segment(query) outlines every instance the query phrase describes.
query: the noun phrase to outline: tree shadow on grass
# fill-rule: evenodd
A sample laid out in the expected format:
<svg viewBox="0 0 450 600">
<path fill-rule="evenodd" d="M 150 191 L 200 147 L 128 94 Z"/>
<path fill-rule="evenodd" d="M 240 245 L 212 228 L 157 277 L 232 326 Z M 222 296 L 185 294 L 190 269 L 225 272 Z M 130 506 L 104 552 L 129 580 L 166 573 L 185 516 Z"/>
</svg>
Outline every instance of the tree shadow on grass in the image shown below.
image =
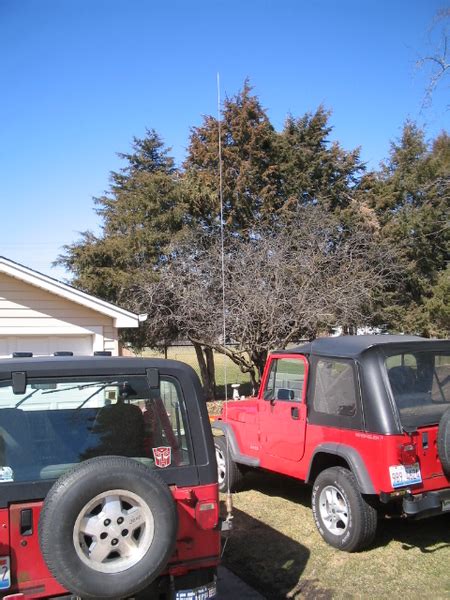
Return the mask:
<svg viewBox="0 0 450 600">
<path fill-rule="evenodd" d="M 450 513 L 420 520 L 397 518 L 388 518 L 380 517 L 376 537 L 370 548 L 386 546 L 392 541 L 399 541 L 405 551 L 418 547 L 422 553 L 433 553 L 450 547 Z M 255 470 L 247 473 L 241 488 L 244 491 L 253 489 L 271 497 L 281 497 L 311 509 L 311 487 L 292 478 L 272 473 Z"/>
<path fill-rule="evenodd" d="M 244 512 L 234 508 L 233 529 L 226 539 L 223 560 L 223 564 L 269 600 L 277 600 L 283 598 L 293 598 L 300 594 L 302 598 L 313 600 L 330 600 L 333 596 L 332 590 L 321 588 L 316 580 L 300 579 L 310 555 L 309 549 Z"/>
</svg>

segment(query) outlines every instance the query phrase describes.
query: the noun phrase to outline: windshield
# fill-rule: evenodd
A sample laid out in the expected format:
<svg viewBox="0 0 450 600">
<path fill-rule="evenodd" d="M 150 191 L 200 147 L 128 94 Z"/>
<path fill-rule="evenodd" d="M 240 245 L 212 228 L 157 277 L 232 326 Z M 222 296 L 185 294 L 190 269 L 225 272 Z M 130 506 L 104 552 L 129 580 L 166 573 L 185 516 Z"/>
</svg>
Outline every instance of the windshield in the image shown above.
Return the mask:
<svg viewBox="0 0 450 600">
<path fill-rule="evenodd" d="M 145 376 L 111 377 L 88 378 L 41 379 L 28 382 L 25 392 L 19 395 L 13 393 L 11 382 L 0 384 L 0 483 L 54 479 L 81 461 L 98 456 L 109 455 L 130 456 L 154 468 L 165 468 L 190 464 L 191 453 L 183 398 L 178 382 L 172 378 L 161 378 L 160 388 L 150 389 Z"/>
<path fill-rule="evenodd" d="M 402 424 L 405 428 L 418 427 L 438 423 L 446 409 L 450 407 L 450 352 L 424 351 L 409 351 L 409 352 L 390 354 L 386 355 L 384 361 L 391 390 L 399 411 Z"/>
</svg>

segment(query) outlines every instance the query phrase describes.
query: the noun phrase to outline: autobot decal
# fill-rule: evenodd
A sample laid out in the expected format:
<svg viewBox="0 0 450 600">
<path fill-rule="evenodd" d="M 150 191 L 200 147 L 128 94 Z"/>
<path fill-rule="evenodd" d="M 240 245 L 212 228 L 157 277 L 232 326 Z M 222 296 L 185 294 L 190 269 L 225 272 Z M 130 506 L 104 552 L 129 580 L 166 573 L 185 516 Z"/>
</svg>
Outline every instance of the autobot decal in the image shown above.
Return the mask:
<svg viewBox="0 0 450 600">
<path fill-rule="evenodd" d="M 171 447 L 158 447 L 156 448 L 152 448 L 152 450 L 155 461 L 156 466 L 160 468 L 165 468 L 171 465 Z"/>
</svg>

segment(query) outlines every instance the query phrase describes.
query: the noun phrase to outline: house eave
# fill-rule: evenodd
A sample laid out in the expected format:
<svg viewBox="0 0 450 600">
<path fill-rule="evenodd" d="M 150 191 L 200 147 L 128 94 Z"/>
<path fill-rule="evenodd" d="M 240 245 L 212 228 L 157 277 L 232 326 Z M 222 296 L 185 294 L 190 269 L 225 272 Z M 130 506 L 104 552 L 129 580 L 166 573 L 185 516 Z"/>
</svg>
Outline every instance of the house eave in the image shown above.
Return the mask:
<svg viewBox="0 0 450 600">
<path fill-rule="evenodd" d="M 139 317 L 138 315 L 86 293 L 58 280 L 31 269 L 4 257 L 0 257 L 0 272 L 42 289 L 95 311 L 101 314 L 111 317 L 115 328 L 137 328 L 139 325 Z"/>
</svg>

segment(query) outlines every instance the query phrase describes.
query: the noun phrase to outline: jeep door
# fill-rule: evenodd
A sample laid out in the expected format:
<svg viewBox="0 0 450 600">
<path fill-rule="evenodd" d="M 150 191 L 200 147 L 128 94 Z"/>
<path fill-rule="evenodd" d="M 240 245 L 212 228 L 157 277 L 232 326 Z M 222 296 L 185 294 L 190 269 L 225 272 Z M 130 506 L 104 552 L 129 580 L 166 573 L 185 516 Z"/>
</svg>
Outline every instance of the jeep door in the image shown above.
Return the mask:
<svg viewBox="0 0 450 600">
<path fill-rule="evenodd" d="M 273 459 L 294 462 L 299 462 L 303 456 L 305 445 L 306 407 L 305 403 L 308 368 L 308 363 L 304 355 L 294 354 L 280 354 L 270 355 L 259 397 L 260 409 L 260 435 L 262 450 L 271 463 Z M 267 468 L 273 468 L 269 464 Z"/>
</svg>

